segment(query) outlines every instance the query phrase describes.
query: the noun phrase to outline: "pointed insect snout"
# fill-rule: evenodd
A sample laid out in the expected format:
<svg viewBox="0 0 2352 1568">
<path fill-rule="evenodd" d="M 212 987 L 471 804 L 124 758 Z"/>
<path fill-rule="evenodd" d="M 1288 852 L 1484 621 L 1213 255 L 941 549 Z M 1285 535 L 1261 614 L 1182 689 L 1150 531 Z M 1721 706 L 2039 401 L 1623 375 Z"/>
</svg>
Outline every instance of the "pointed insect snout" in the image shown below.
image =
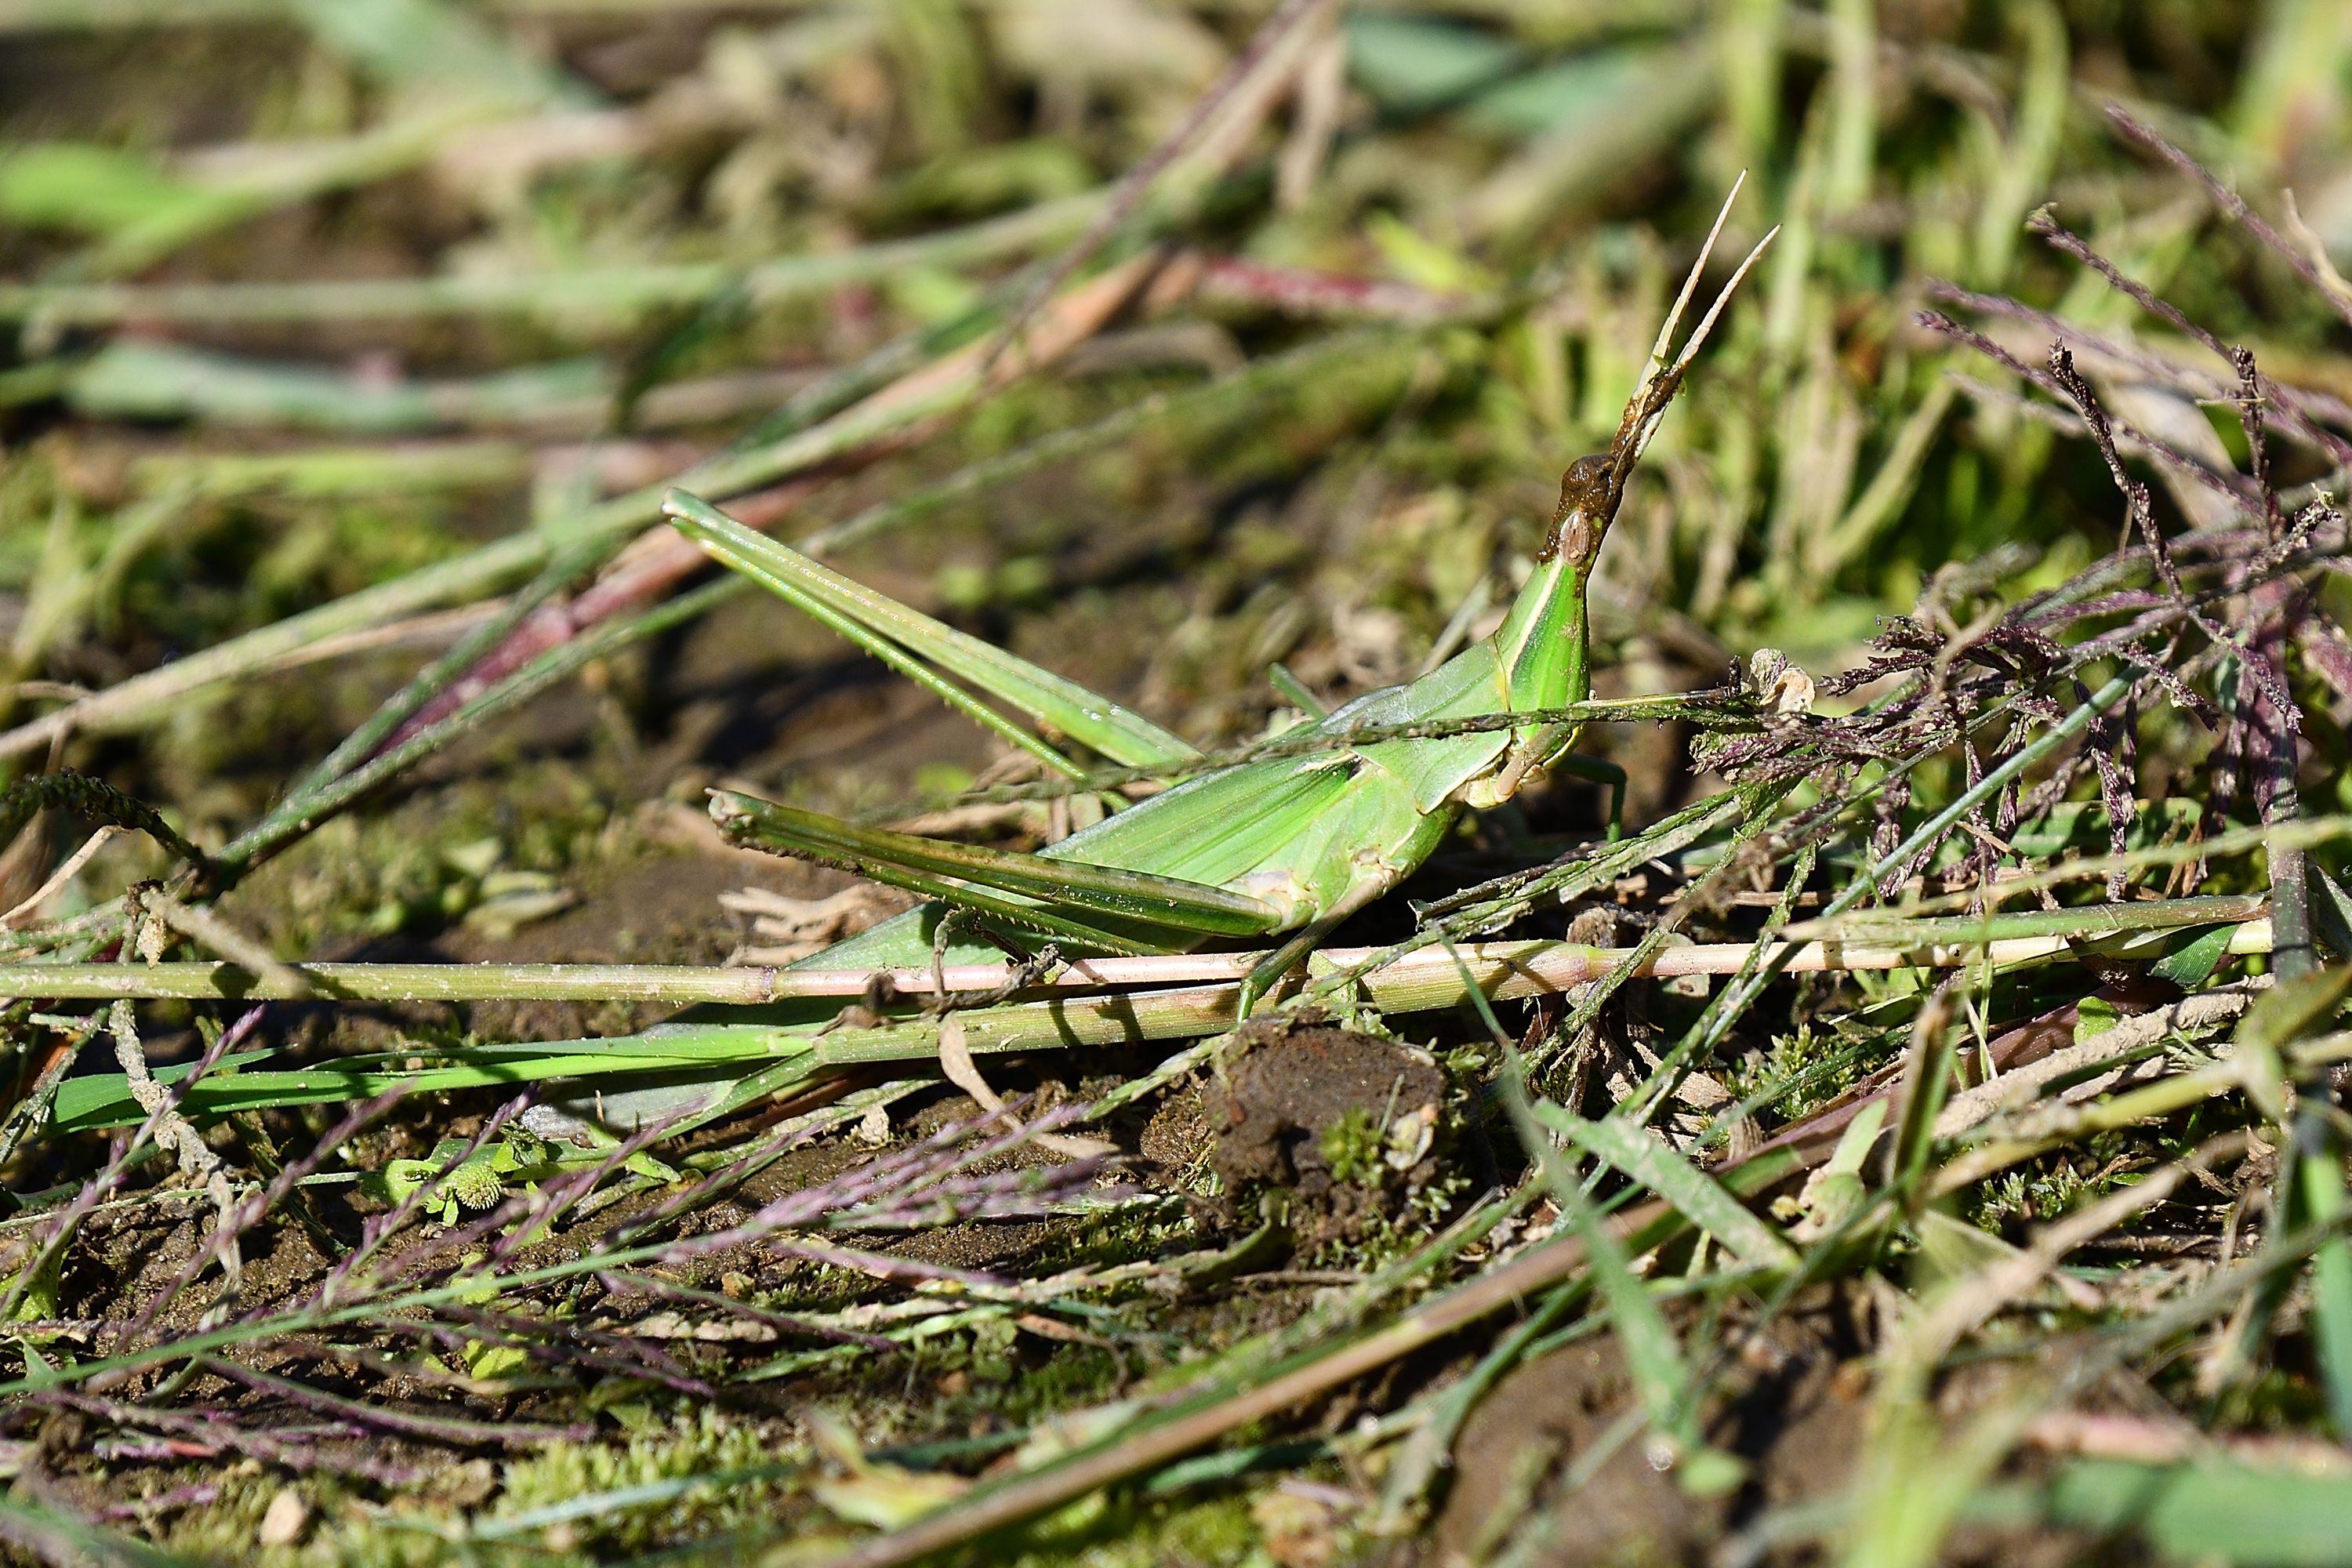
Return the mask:
<svg viewBox="0 0 2352 1568">
<path fill-rule="evenodd" d="M 1616 491 L 1614 458 L 1609 453 L 1595 453 L 1577 459 L 1563 474 L 1559 502 L 1541 560 L 1563 553 L 1571 567 L 1580 571 L 1589 569 L 1599 550 L 1613 513 Z"/>
</svg>

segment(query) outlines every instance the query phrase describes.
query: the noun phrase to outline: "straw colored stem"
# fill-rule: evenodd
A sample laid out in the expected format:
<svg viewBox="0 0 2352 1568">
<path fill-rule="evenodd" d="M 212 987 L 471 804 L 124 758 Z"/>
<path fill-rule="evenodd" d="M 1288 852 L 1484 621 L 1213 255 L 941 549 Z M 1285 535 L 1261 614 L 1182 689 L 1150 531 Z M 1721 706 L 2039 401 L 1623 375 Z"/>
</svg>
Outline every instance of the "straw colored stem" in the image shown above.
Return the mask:
<svg viewBox="0 0 2352 1568">
<path fill-rule="evenodd" d="M 2106 1099 L 2052 1115 L 2039 1135 L 1993 1140 L 1965 1151 L 1937 1173 L 1932 1190 L 1937 1195 L 1959 1191 L 2000 1171 L 2047 1152 L 2105 1132 L 2165 1117 L 2245 1086 L 2250 1068 L 2236 1058 L 2226 1058 L 2213 1065 L 2166 1077 Z M 2285 1053 L 2289 1068 L 2301 1073 L 2352 1061 L 2352 1033 L 2336 1033 L 2303 1042 Z"/>
<path fill-rule="evenodd" d="M 277 1000 L 316 994 L 361 1001 L 605 1000 L 757 1005 L 791 998 L 861 997 L 877 977 L 870 970 L 589 964 L 446 964 L 328 963 L 277 966 L 282 973 L 264 978 L 229 963 L 203 961 L 131 966 L 106 963 L 0 965 L 0 998 Z M 1408 1011 L 1451 1005 L 1466 998 L 1465 970 L 1488 997 L 1507 1000 L 1562 992 L 1612 975 L 1635 951 L 1547 942 L 1507 942 L 1420 951 L 1368 972 L 1360 984 L 1383 1010 Z M 1993 940 L 1868 944 L 1819 942 L 1779 944 L 1769 957 L 1785 972 L 1872 971 L 2028 963 L 2069 956 L 2074 942 L 2065 935 Z M 1183 985 L 1196 989 L 1115 999 L 1138 1022 L 1160 1005 L 1213 996 L 1229 1005 L 1232 989 L 1268 955 L 1255 952 L 1080 959 L 1035 989 L 1064 991 Z M 1733 974 L 1753 957 L 1753 943 L 1722 943 L 1665 948 L 1637 963 L 1635 974 L 1660 977 Z M 948 965 L 940 973 L 952 992 L 989 991 L 1012 983 L 1015 973 L 1003 964 Z M 2241 955 L 2270 951 L 2270 922 L 2255 918 L 2238 927 L 2229 951 Z M 881 972 L 898 994 L 929 994 L 937 987 L 932 971 L 919 968 Z M 1346 969 L 1379 949 L 1326 949 L 1313 960 L 1317 971 Z"/>
</svg>

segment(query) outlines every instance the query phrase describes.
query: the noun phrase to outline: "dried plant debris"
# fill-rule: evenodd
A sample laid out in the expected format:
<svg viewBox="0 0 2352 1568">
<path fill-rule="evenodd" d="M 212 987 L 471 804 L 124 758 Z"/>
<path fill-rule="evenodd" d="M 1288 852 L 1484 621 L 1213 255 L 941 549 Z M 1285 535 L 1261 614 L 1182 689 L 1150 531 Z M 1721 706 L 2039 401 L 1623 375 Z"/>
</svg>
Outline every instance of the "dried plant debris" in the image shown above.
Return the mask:
<svg viewBox="0 0 2352 1568">
<path fill-rule="evenodd" d="M 1586 8 L 1165 1 L 706 7 L 425 0 L 81 8 L 0 0 L 0 1468 L 9 1561 L 1540 1563 L 2326 1563 L 2352 1531 L 2352 1282 L 2344 1007 L 2352 992 L 2352 374 L 2350 33 L 2321 5 Z M 1387 817 L 1364 805 L 1431 757 L 1477 756 Z M 1238 861 L 1273 844 L 1334 878 L 1312 888 Z"/>
</svg>

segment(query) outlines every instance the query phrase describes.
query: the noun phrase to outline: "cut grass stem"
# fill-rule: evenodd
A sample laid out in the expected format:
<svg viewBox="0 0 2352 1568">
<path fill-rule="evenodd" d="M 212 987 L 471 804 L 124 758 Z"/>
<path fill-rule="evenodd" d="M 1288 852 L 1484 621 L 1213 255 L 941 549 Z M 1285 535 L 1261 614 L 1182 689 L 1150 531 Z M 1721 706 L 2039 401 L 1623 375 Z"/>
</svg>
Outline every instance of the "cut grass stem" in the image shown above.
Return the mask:
<svg viewBox="0 0 2352 1568">
<path fill-rule="evenodd" d="M 950 994 L 996 990 L 1014 983 L 1021 971 L 1007 964 L 964 964 L 887 971 L 610 964 L 324 963 L 275 966 L 283 973 L 260 977 L 231 962 L 194 961 L 136 965 L 100 963 L 0 965 L 0 998 L 89 999 L 291 1000 L 317 994 L 353 1001 L 563 1000 L 758 1005 L 794 997 L 859 997 L 880 978 L 901 995 L 934 994 L 942 977 Z M 1906 942 L 1767 942 L 1764 961 L 1781 972 L 1814 973 L 1953 968 L 1989 963 L 1998 968 L 2069 958 L 2082 940 L 2066 932 L 1973 939 L 1954 921 Z M 1517 941 L 1456 945 L 1482 992 L 1496 1001 L 1559 993 L 1620 974 L 1632 952 L 1567 942 Z M 1079 959 L 1027 990 L 1093 990 L 1136 986 L 1236 983 L 1268 954 L 1255 952 Z M 2156 932 L 2227 921 L 2236 926 L 2227 951 L 2234 957 L 2270 952 L 2270 931 L 2259 900 L 2232 897 L 2066 911 L 2108 930 Z M 1424 951 L 1363 972 L 1359 979 L 1377 1005 L 1391 1010 L 1451 1006 L 1467 999 L 1469 987 L 1434 983 L 1455 964 L 1445 953 Z M 1661 977 L 1737 974 L 1754 959 L 1757 943 L 1685 944 L 1654 952 L 1631 967 L 1633 975 Z M 1318 952 L 1317 971 L 1349 969 L 1384 950 L 1339 947 Z M 1149 994 L 1131 998 L 1148 1009 Z"/>
</svg>

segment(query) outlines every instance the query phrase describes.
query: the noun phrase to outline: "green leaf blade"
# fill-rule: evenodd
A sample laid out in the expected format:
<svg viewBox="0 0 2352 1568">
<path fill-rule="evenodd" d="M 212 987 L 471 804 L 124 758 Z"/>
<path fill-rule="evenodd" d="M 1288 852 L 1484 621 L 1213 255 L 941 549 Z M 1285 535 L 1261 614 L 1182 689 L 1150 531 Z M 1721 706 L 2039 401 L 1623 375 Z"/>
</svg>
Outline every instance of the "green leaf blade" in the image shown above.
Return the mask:
<svg viewBox="0 0 2352 1568">
<path fill-rule="evenodd" d="M 1780 1272 L 1793 1271 L 1802 1261 L 1795 1247 L 1711 1177 L 1644 1131 L 1613 1116 L 1596 1122 L 1577 1117 L 1548 1101 L 1534 1107 L 1538 1120 L 1631 1179 L 1657 1194 L 1693 1223 L 1719 1239 L 1744 1265 Z"/>
</svg>

